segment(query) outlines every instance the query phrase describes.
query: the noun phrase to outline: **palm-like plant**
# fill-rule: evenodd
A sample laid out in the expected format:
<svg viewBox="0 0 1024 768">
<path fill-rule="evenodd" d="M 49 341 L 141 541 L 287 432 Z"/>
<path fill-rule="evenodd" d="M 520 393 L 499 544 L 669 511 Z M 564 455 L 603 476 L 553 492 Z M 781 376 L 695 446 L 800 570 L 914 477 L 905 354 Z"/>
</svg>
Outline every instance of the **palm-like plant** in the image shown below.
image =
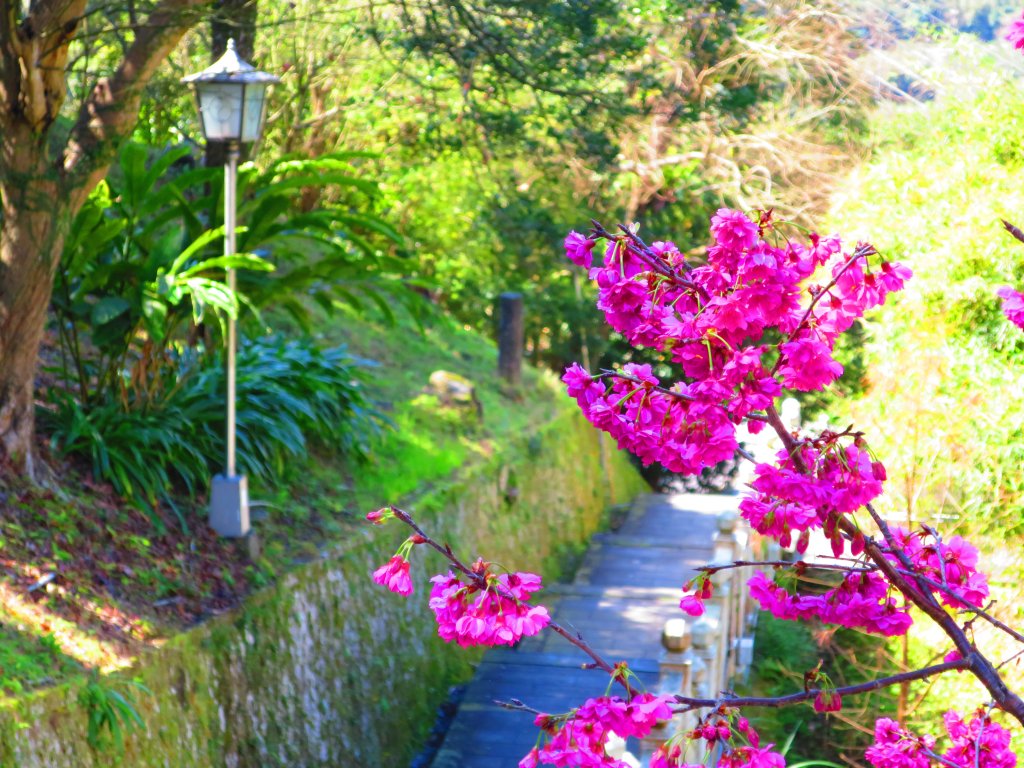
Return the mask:
<svg viewBox="0 0 1024 768">
<path fill-rule="evenodd" d="M 315 159 L 280 159 L 263 171 L 248 163 L 239 170 L 239 220 L 248 223 L 237 232 L 237 254 L 221 254 L 223 201 L 220 169 L 175 169 L 189 159 L 186 147 L 166 151 L 147 164 L 152 151 L 131 143 L 122 150 L 115 172 L 95 191 L 74 222 L 56 280 L 53 303 L 57 319 L 65 382 L 73 383 L 83 404 L 102 402 L 117 392 L 124 407 L 142 407 L 157 397 L 165 366 L 173 365 L 183 349 L 214 333 L 225 315 L 236 316 L 243 304 L 256 310 L 280 305 L 306 326 L 310 299 L 330 309 L 341 301 L 359 305 L 368 299 L 389 316 L 395 302 L 417 312 L 423 307 L 402 255 L 400 235 L 380 217 L 359 209 L 371 206 L 377 194 L 377 184 L 360 176 L 354 162 L 365 155 L 355 153 L 331 155 Z M 299 204 L 299 193 L 308 190 L 335 190 L 334 201 L 307 211 Z M 239 269 L 238 296 L 224 286 L 223 270 Z"/>
<path fill-rule="evenodd" d="M 382 218 L 362 211 L 374 204 L 378 185 L 358 175 L 355 155 L 335 155 L 314 160 L 281 159 L 263 171 L 248 163 L 239 172 L 239 219 L 249 225 L 237 230 L 237 254 L 222 254 L 222 170 L 187 167 L 188 150 L 181 148 L 155 154 L 140 145 L 127 145 L 112 176 L 96 190 L 73 223 L 56 280 L 53 305 L 60 344 L 62 386 L 51 388 L 42 421 L 59 453 L 78 456 L 90 463 L 94 475 L 110 482 L 120 494 L 149 510 L 178 491 L 190 496 L 200 492 L 222 453 L 224 382 L 217 335 L 225 316 L 238 316 L 241 310 L 280 306 L 305 323 L 310 299 L 330 308 L 340 302 L 373 301 L 389 315 L 395 302 L 416 310 L 424 304 L 407 279 L 399 235 Z M 243 342 L 239 357 L 239 460 L 254 476 L 275 477 L 314 440 L 342 453 L 359 454 L 381 417 L 366 402 L 354 374 L 355 362 L 340 349 L 321 350 L 309 341 L 285 343 L 280 340 Z M 238 293 L 226 289 L 223 272 L 238 269 Z M 311 190 L 328 203 L 303 206 L 300 193 Z"/>
</svg>

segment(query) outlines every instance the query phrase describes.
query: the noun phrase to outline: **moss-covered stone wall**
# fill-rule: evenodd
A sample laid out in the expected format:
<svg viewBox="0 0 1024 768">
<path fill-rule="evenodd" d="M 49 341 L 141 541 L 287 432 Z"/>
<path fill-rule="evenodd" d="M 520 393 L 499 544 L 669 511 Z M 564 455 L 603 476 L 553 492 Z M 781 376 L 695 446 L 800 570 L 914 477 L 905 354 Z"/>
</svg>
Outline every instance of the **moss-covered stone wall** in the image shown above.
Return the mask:
<svg viewBox="0 0 1024 768">
<path fill-rule="evenodd" d="M 422 743 L 451 684 L 468 679 L 477 656 L 446 645 L 437 638 L 426 601 L 429 573 L 444 569 L 438 557 L 417 551 L 414 561 L 416 591 L 410 600 L 397 597 L 372 584 L 368 574 L 391 555 L 405 534 L 393 525 L 366 529 L 247 600 L 239 610 L 179 636 L 145 657 L 133 672 L 152 693 L 137 696 L 137 708 L 146 726 L 126 736 L 124 748 L 91 749 L 87 741 L 87 711 L 78 701 L 81 681 L 5 702 L 0 707 L 0 768 L 100 768 L 119 764 L 136 768 L 262 768 L 289 767 L 404 768 Z M 573 408 L 532 435 L 496 449 L 493 456 L 441 486 L 433 487 L 408 504 L 425 526 L 463 553 L 556 577 L 567 552 L 580 549 L 601 525 L 609 505 L 628 501 L 642 489 L 642 481 L 625 456 L 606 445 Z"/>
</svg>

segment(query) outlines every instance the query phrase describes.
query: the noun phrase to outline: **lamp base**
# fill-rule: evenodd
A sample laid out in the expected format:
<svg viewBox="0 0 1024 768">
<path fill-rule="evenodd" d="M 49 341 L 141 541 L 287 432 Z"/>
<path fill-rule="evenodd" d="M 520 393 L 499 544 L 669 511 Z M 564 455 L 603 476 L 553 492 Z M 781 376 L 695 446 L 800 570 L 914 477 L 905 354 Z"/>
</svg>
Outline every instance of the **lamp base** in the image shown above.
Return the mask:
<svg viewBox="0 0 1024 768">
<path fill-rule="evenodd" d="M 250 523 L 247 480 L 245 476 L 232 476 L 216 475 L 212 482 L 209 512 L 209 521 L 211 526 L 219 535 L 230 538 L 239 538 L 247 536 L 250 531 Z"/>
</svg>

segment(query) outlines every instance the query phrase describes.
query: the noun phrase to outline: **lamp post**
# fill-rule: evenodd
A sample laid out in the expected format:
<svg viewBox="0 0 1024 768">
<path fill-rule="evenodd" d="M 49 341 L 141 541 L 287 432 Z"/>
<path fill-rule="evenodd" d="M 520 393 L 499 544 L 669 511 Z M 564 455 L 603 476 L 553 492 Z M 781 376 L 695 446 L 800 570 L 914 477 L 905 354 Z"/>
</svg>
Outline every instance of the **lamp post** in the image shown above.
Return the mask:
<svg viewBox="0 0 1024 768">
<path fill-rule="evenodd" d="M 189 85 L 195 93 L 204 135 L 207 141 L 221 141 L 227 144 L 224 203 L 225 256 L 236 253 L 235 234 L 237 171 L 240 144 L 256 141 L 262 132 L 265 115 L 265 99 L 267 88 L 280 80 L 276 76 L 258 70 L 238 57 L 233 40 L 229 39 L 225 54 L 206 70 L 183 78 L 182 82 Z M 213 478 L 210 500 L 210 524 L 220 535 L 228 537 L 244 537 L 249 533 L 250 525 L 246 476 L 238 474 L 236 460 L 236 319 L 229 316 L 227 339 L 227 441 L 225 473 Z M 226 269 L 227 285 L 233 293 L 236 288 L 236 278 L 234 269 Z"/>
</svg>

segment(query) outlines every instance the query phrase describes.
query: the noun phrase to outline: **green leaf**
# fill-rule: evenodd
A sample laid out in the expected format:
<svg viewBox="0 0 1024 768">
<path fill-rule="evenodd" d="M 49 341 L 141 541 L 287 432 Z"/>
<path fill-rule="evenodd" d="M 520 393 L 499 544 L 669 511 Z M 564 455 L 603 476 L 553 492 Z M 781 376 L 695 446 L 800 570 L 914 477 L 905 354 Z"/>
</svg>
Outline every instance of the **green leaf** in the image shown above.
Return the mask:
<svg viewBox="0 0 1024 768">
<path fill-rule="evenodd" d="M 168 269 L 168 274 L 175 275 L 184 268 L 184 266 L 204 248 L 208 246 L 215 241 L 223 239 L 224 235 L 224 227 L 219 227 L 207 231 L 202 234 L 191 243 L 174 261 Z"/>
<path fill-rule="evenodd" d="M 334 185 L 355 187 L 369 196 L 374 196 L 379 192 L 376 184 L 347 174 L 337 173 L 317 174 L 311 173 L 292 177 L 288 177 L 282 180 L 274 182 L 274 188 L 275 192 L 291 189 L 312 187 L 316 188 Z"/>
<path fill-rule="evenodd" d="M 91 313 L 91 320 L 94 326 L 101 326 L 120 316 L 131 309 L 130 303 L 126 300 L 118 296 L 108 296 L 98 301 L 93 305 Z"/>
<path fill-rule="evenodd" d="M 168 311 L 167 304 L 158 297 L 148 293 L 143 298 L 142 311 L 147 332 L 153 340 L 158 342 L 163 341 L 166 335 L 166 326 Z"/>
<path fill-rule="evenodd" d="M 177 279 L 186 279 L 200 274 L 209 270 L 230 269 L 244 269 L 263 272 L 272 272 L 275 268 L 273 264 L 255 254 L 249 253 L 238 253 L 236 254 L 216 257 L 205 260 L 194 265 L 177 275 Z"/>
</svg>

